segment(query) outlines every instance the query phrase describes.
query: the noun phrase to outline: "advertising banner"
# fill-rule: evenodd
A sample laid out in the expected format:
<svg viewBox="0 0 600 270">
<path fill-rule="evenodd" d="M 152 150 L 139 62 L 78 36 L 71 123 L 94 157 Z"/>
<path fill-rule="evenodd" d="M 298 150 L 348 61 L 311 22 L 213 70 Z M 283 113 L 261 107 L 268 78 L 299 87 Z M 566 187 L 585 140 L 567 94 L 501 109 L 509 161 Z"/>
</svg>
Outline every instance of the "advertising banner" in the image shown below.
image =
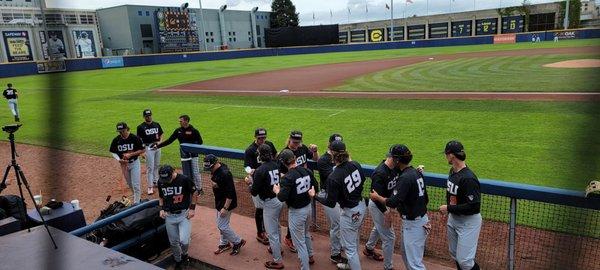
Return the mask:
<svg viewBox="0 0 600 270">
<path fill-rule="evenodd" d="M 76 58 L 92 58 L 97 56 L 93 33 L 93 30 L 73 30 L 72 32 L 76 54 Z"/>
<path fill-rule="evenodd" d="M 28 33 L 27 31 L 2 31 L 3 41 L 4 39 L 5 48 L 7 56 L 9 62 L 13 62 L 32 61 L 33 59 L 31 46 Z"/>
</svg>

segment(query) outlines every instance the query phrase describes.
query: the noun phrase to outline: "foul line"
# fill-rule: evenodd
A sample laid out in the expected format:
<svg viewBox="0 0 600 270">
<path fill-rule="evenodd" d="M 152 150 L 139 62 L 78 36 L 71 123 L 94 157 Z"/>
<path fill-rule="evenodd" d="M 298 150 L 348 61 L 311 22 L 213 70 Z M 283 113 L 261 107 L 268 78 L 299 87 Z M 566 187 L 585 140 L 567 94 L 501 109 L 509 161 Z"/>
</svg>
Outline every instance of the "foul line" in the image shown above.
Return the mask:
<svg viewBox="0 0 600 270">
<path fill-rule="evenodd" d="M 332 117 L 341 113 L 345 112 L 345 110 L 340 110 L 342 111 L 339 111 L 335 113 L 329 115 L 328 117 Z"/>
</svg>

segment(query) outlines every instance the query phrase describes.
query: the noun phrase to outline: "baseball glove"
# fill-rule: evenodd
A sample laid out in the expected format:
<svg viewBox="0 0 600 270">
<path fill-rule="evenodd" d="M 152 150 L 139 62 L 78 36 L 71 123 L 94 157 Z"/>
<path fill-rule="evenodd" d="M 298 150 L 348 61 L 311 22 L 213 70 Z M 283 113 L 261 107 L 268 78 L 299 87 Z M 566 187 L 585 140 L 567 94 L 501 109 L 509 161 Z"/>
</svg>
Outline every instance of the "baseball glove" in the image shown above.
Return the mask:
<svg viewBox="0 0 600 270">
<path fill-rule="evenodd" d="M 587 187 L 586 190 L 586 197 L 600 197 L 600 181 L 591 181 Z"/>
</svg>

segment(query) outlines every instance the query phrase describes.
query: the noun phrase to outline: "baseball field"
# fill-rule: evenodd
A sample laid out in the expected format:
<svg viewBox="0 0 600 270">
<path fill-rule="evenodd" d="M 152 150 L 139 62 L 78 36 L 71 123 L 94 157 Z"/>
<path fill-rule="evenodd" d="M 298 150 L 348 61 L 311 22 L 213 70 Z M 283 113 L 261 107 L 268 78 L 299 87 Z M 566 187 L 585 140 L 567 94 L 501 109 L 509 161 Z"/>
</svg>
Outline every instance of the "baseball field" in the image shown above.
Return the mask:
<svg viewBox="0 0 600 270">
<path fill-rule="evenodd" d="M 586 101 L 585 93 L 600 93 L 600 68 L 550 68 L 543 65 L 573 59 L 600 59 L 600 39 L 572 41 L 466 46 L 284 56 L 187 63 L 30 76 L 0 79 L 2 86 L 11 81 L 20 92 L 19 99 L 23 126 L 17 135 L 18 142 L 101 156 L 109 156 L 108 147 L 115 134 L 115 123 L 125 121 L 133 127 L 142 122 L 141 111 L 150 107 L 168 135 L 178 126 L 178 115 L 185 114 L 191 115 L 191 124 L 200 130 L 206 144 L 241 149 L 252 141 L 253 130 L 260 126 L 268 128 L 270 140 L 281 148 L 291 129 L 304 131 L 306 143 L 315 143 L 324 151 L 329 134 L 336 132 L 343 134 L 353 158 L 361 163 L 375 164 L 382 160 L 390 144 L 405 143 L 414 151 L 414 164 L 424 164 L 429 172 L 447 173 L 448 167 L 441 152 L 448 139 L 459 139 L 465 144 L 468 155 L 468 163 L 480 177 L 577 190 L 583 190 L 589 180 L 600 178 L 600 120 L 600 107 L 597 99 Z M 456 96 L 437 96 L 433 99 L 407 99 L 385 96 L 344 96 L 294 95 L 301 83 L 321 80 L 349 65 L 349 76 L 328 80 L 321 90 L 336 92 L 388 92 L 392 91 L 469 92 L 501 92 L 510 99 L 484 98 L 480 100 L 463 99 Z M 243 81 L 250 90 L 265 88 L 272 94 L 258 95 L 229 91 L 228 85 L 236 85 L 235 77 Z M 64 143 L 50 146 L 46 136 L 50 127 L 60 125 Z M 163 149 L 164 162 L 178 164 L 178 148 L 173 146 Z M 219 90 L 193 87 L 217 82 L 227 93 L 208 93 L 196 90 Z M 515 92 L 550 92 L 543 96 L 521 99 Z M 10 123 L 12 118 L 7 108 L 0 116 L 0 123 Z M 571 93 L 583 100 L 561 100 L 561 93 Z M 305 75 L 296 79 L 279 77 L 277 72 Z M 57 109 L 62 109 L 66 119 L 52 119 Z M 270 73 L 274 82 L 265 81 Z M 287 94 L 276 90 L 290 90 Z"/>
</svg>

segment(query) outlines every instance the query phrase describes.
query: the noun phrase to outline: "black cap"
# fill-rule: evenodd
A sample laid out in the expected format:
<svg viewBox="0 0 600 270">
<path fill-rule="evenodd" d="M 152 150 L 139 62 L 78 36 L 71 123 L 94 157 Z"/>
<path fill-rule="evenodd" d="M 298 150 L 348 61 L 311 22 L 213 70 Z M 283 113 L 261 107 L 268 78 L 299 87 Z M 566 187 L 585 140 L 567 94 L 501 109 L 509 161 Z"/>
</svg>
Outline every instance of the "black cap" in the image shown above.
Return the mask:
<svg viewBox="0 0 600 270">
<path fill-rule="evenodd" d="M 456 140 L 451 140 L 453 141 L 450 141 L 446 144 L 444 153 L 447 154 L 455 154 L 464 152 L 464 147 L 461 142 L 460 142 Z"/>
<path fill-rule="evenodd" d="M 289 149 L 285 149 L 281 151 L 278 157 L 278 158 L 283 164 L 287 164 L 287 162 L 291 161 L 296 159 L 296 158 L 293 152 Z"/>
<path fill-rule="evenodd" d="M 145 109 L 143 112 L 143 116 L 145 117 L 147 116 L 151 116 L 152 114 L 151 110 L 149 109 Z"/>
<path fill-rule="evenodd" d="M 387 155 L 387 157 L 399 158 L 404 157 L 408 157 L 413 155 L 406 145 L 401 144 L 397 144 L 392 146 L 391 146 Z"/>
<path fill-rule="evenodd" d="M 291 131 L 290 135 L 290 139 L 298 140 L 302 140 L 302 136 L 303 136 L 301 131 L 293 130 L 295 131 Z"/>
<path fill-rule="evenodd" d="M 209 155 L 206 155 L 203 161 L 204 162 L 203 167 L 204 171 L 210 171 L 213 166 L 217 163 L 218 159 L 215 155 L 211 154 L 207 154 Z"/>
<path fill-rule="evenodd" d="M 254 136 L 257 137 L 265 137 L 267 136 L 267 132 L 265 128 L 257 128 L 255 131 Z"/>
<path fill-rule="evenodd" d="M 329 143 L 332 143 L 334 141 L 343 141 L 343 137 L 339 134 L 335 133 L 336 134 L 332 134 L 329 138 Z"/>
<path fill-rule="evenodd" d="M 344 142 L 339 140 L 335 140 L 337 141 L 333 141 L 330 145 L 330 149 L 333 151 L 338 152 L 342 152 L 346 151 L 346 146 Z"/>
<path fill-rule="evenodd" d="M 159 169 L 159 181 L 162 183 L 166 183 L 170 181 L 173 173 L 174 172 L 174 168 L 172 166 L 168 165 L 162 165 Z"/>
<path fill-rule="evenodd" d="M 117 122 L 116 129 L 118 131 L 120 131 L 128 128 L 127 124 L 124 122 L 119 122 L 118 124 Z"/>
</svg>

